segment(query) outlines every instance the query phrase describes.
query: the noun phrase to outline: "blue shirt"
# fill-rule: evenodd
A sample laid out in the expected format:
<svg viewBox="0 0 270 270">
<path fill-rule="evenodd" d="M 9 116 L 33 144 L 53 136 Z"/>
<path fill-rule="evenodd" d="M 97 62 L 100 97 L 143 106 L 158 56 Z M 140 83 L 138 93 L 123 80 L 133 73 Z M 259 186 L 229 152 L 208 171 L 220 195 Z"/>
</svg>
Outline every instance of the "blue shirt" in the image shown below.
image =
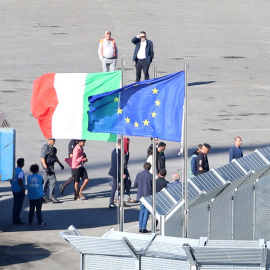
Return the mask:
<svg viewBox="0 0 270 270">
<path fill-rule="evenodd" d="M 170 188 L 176 185 L 181 184 L 179 181 L 175 181 L 167 184 L 167 188 Z"/>
<path fill-rule="evenodd" d="M 234 145 L 231 149 L 230 147 L 229 154 L 229 162 L 230 162 L 234 159 L 238 159 L 242 157 L 243 157 L 243 153 L 240 146 L 239 148 L 235 146 Z"/>
<path fill-rule="evenodd" d="M 17 193 L 24 191 L 20 184 L 19 183 L 18 179 L 21 178 L 23 183 L 24 188 L 25 190 L 25 177 L 24 172 L 21 167 L 16 167 L 15 170 L 15 176 L 14 178 L 11 182 L 11 186 L 12 192 Z"/>
<path fill-rule="evenodd" d="M 29 200 L 34 200 L 39 199 L 44 196 L 43 185 L 43 179 L 42 175 L 34 174 L 27 176 L 28 195 Z"/>
</svg>

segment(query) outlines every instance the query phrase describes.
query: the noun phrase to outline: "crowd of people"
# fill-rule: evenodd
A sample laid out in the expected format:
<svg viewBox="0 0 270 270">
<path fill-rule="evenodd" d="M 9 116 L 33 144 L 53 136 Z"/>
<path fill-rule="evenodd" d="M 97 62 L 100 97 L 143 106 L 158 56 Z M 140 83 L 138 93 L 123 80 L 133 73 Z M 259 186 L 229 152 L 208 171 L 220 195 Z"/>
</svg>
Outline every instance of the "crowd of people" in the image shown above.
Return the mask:
<svg viewBox="0 0 270 270">
<path fill-rule="evenodd" d="M 39 165 L 35 164 L 31 165 L 30 170 L 33 173 L 27 177 L 27 185 L 23 169 L 24 165 L 24 159 L 20 157 L 17 161 L 17 166 L 15 169 L 15 177 L 11 182 L 11 186 L 14 199 L 12 217 L 13 215 L 13 224 L 26 224 L 20 220 L 20 214 L 22 209 L 26 188 L 28 189 L 28 196 L 30 208 L 29 210 L 28 225 L 32 225 L 35 209 L 39 227 L 45 225 L 42 219 L 41 207 L 43 202 L 62 203 L 55 196 L 56 177 L 54 167 L 56 162 L 63 170 L 64 167 L 57 157 L 57 151 L 54 138 L 48 138 L 41 150 L 41 164 L 44 171 L 44 176 L 39 174 Z M 174 173 L 171 178 L 171 182 L 166 180 L 167 171 L 164 152 L 166 148 L 166 144 L 155 139 L 155 143 L 151 137 L 151 143 L 147 150 L 147 157 L 143 166 L 143 170 L 137 174 L 134 183 L 134 187 L 137 188 L 137 195 L 136 200 L 130 197 L 130 192 L 132 183 L 128 169 L 130 138 L 124 138 L 124 149 L 123 153 L 124 159 L 123 174 L 125 198 L 125 203 L 136 203 L 140 201 L 141 197 L 146 197 L 152 194 L 153 190 L 153 172 L 155 171 L 156 187 L 156 192 L 160 192 L 164 188 L 169 188 L 181 183 L 179 173 Z M 63 194 L 66 187 L 72 183 L 74 187 L 74 200 L 81 201 L 86 199 L 83 193 L 89 181 L 87 170 L 85 169 L 84 164 L 88 160 L 83 148 L 85 145 L 85 140 L 77 140 L 73 139 L 69 141 L 68 152 L 69 157 L 64 159 L 71 168 L 71 176 L 67 181 L 60 185 L 60 193 Z M 110 193 L 109 208 L 117 208 L 116 202 L 119 202 L 119 193 L 118 193 L 121 176 L 121 157 L 122 153 L 121 144 L 121 139 L 118 139 L 116 148 L 111 152 L 111 165 L 108 173 L 112 178 L 111 184 L 112 188 Z M 212 147 L 207 143 L 199 144 L 190 159 L 189 179 L 209 171 L 209 164 L 207 155 Z M 229 149 L 229 161 L 243 157 L 243 152 L 241 148 L 242 138 L 238 136 L 234 138 L 234 146 Z M 146 229 L 148 217 L 150 213 L 144 205 L 140 203 L 139 226 L 139 232 L 144 233 L 149 231 Z M 154 148 L 156 151 L 155 170 L 152 169 L 153 154 Z"/>
</svg>

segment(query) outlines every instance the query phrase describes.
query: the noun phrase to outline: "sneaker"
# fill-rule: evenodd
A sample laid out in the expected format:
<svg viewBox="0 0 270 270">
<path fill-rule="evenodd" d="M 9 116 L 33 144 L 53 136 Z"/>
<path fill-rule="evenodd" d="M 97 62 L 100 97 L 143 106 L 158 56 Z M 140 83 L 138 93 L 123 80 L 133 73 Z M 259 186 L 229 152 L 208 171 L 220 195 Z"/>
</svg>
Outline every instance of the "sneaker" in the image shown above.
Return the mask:
<svg viewBox="0 0 270 270">
<path fill-rule="evenodd" d="M 59 186 L 61 195 L 65 194 L 64 193 L 65 186 L 63 184 L 59 184 L 61 185 Z"/>
<path fill-rule="evenodd" d="M 130 198 L 126 200 L 125 201 L 125 202 L 130 203 L 136 203 L 137 201 L 138 200 L 134 200 Z"/>
<path fill-rule="evenodd" d="M 39 226 L 43 226 L 47 225 L 43 222 L 39 224 L 37 225 Z"/>
<path fill-rule="evenodd" d="M 109 208 L 116 208 L 117 207 L 114 203 L 110 203 L 109 206 Z"/>
</svg>

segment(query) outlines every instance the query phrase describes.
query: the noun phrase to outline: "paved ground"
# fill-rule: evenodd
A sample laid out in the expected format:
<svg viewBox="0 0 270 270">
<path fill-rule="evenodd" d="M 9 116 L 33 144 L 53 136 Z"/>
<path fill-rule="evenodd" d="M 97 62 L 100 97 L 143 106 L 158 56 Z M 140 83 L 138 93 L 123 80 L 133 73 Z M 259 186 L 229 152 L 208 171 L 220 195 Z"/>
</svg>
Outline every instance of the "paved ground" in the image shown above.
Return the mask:
<svg viewBox="0 0 270 270">
<path fill-rule="evenodd" d="M 0 109 L 17 132 L 16 158 L 23 156 L 26 160 L 25 172 L 29 173 L 28 169 L 32 163 L 39 162 L 40 150 L 44 140 L 36 121 L 31 115 L 30 104 L 33 80 L 45 73 L 52 72 L 100 72 L 102 67 L 97 55 L 98 42 L 106 29 L 110 30 L 117 43 L 120 55 L 125 58 L 124 84 L 134 82 L 135 72 L 132 57 L 134 46 L 129 40 L 143 29 L 154 43 L 155 56 L 157 60 L 158 77 L 184 69 L 183 58 L 187 56 L 189 63 L 189 78 L 188 111 L 189 123 L 188 134 L 190 153 L 197 143 L 209 142 L 213 147 L 209 155 L 210 167 L 218 167 L 227 163 L 229 149 L 235 135 L 242 135 L 244 155 L 258 148 L 268 146 L 270 134 L 269 106 L 270 98 L 270 68 L 269 63 L 270 49 L 270 4 L 269 0 L 247 1 L 242 0 L 212 1 L 184 0 L 166 1 L 157 0 L 139 1 L 87 1 L 83 0 L 71 1 L 66 0 L 58 1 L 2 0 L 0 4 Z M 117 211 L 108 209 L 109 181 L 107 175 L 113 143 L 88 141 L 86 151 L 90 160 L 87 166 L 91 182 L 86 191 L 87 201 L 77 203 L 72 200 L 71 187 L 62 198 L 63 204 L 44 204 L 43 215 L 47 226 L 43 228 L 11 225 L 12 199 L 9 182 L 0 182 L 0 269 L 7 269 L 79 269 L 79 254 L 58 236 L 59 231 L 66 229 L 70 224 L 74 224 L 84 235 L 100 236 L 111 226 L 117 229 Z M 129 168 L 132 178 L 141 170 L 149 142 L 148 138 L 135 138 L 131 139 L 131 155 Z M 176 171 L 182 172 L 182 158 L 176 155 L 180 147 L 178 143 L 167 142 L 167 167 L 169 175 Z M 125 231 L 138 232 L 138 205 L 134 204 L 125 211 Z M 67 140 L 56 141 L 61 161 L 67 156 Z M 63 171 L 57 171 L 59 183 L 68 178 L 70 172 L 67 168 Z M 26 199 L 21 219 L 27 221 L 28 203 Z"/>
</svg>

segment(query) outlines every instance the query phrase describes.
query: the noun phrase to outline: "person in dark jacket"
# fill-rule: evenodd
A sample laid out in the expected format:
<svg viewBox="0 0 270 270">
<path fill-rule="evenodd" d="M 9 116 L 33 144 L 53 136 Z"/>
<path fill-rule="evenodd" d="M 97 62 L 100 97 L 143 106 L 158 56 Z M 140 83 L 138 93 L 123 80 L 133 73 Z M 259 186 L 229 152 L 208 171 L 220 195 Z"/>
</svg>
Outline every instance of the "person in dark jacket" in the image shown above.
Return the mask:
<svg viewBox="0 0 270 270">
<path fill-rule="evenodd" d="M 132 38 L 131 42 L 136 45 L 135 48 L 133 57 L 133 61 L 135 61 L 136 71 L 136 82 L 140 81 L 141 77 L 141 72 L 143 69 L 145 80 L 149 79 L 149 67 L 151 63 L 154 56 L 153 43 L 152 41 L 147 39 L 146 37 L 146 33 L 142 30 L 138 35 L 133 38 Z"/>
<path fill-rule="evenodd" d="M 161 169 L 158 175 L 158 178 L 156 180 L 156 193 L 160 192 L 163 188 L 167 187 L 167 184 L 170 182 L 165 179 L 167 171 L 165 169 Z"/>
<path fill-rule="evenodd" d="M 113 179 L 112 188 L 110 196 L 109 208 L 113 208 L 117 207 L 114 203 L 114 199 L 115 193 L 120 182 L 121 176 L 120 178 L 121 168 L 121 139 L 118 139 L 117 143 L 118 147 L 114 149 L 111 154 L 111 167 L 108 173 Z M 124 184 L 126 183 L 125 180 L 128 174 L 128 172 L 126 168 L 124 168 L 124 174 L 123 176 L 124 180 Z"/>
<path fill-rule="evenodd" d="M 165 162 L 165 157 L 164 152 L 166 148 L 166 144 L 164 142 L 160 142 L 158 145 L 158 147 L 156 153 L 156 171 L 157 175 L 158 175 L 161 169 L 166 169 Z"/>
<path fill-rule="evenodd" d="M 234 138 L 234 145 L 231 149 L 230 147 L 229 154 L 229 161 L 230 163 L 233 159 L 237 159 L 243 157 L 243 153 L 241 148 L 242 140 L 240 136 L 238 136 Z"/>
<path fill-rule="evenodd" d="M 197 175 L 199 175 L 209 171 L 209 166 L 208 159 L 207 155 L 210 150 L 211 146 L 209 144 L 205 143 L 204 143 L 200 152 L 197 157 Z"/>
<path fill-rule="evenodd" d="M 153 176 L 149 171 L 151 167 L 151 165 L 149 162 L 145 162 L 143 166 L 144 170 L 136 175 L 136 178 L 134 183 L 134 187 L 137 187 L 137 200 L 140 200 L 141 197 L 146 197 L 151 195 L 152 193 L 152 182 Z M 143 233 L 147 233 L 150 232 L 146 229 L 147 225 L 148 218 L 150 213 L 146 207 L 141 203 L 140 205 L 139 224 L 139 232 Z"/>
</svg>

